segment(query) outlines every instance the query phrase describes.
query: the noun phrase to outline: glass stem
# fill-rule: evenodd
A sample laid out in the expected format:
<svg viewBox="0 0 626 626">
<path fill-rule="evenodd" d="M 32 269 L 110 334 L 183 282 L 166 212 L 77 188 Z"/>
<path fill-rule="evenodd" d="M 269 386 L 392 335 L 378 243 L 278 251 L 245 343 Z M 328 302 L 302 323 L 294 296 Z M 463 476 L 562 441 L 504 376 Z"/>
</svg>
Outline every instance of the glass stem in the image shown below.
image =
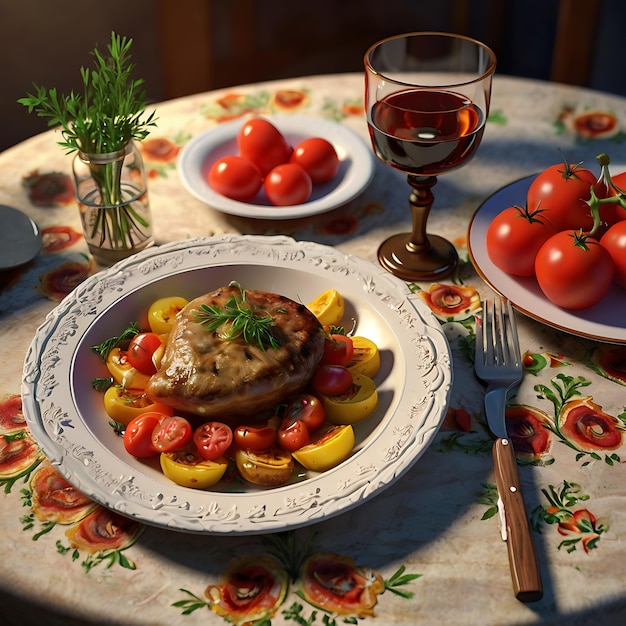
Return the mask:
<svg viewBox="0 0 626 626">
<path fill-rule="evenodd" d="M 409 184 L 412 188 L 409 198 L 412 215 L 412 230 L 411 237 L 406 246 L 409 252 L 420 253 L 426 253 L 431 247 L 426 231 L 427 220 L 434 200 L 434 196 L 431 190 L 438 180 L 435 176 L 422 177 L 408 174 L 407 179 Z"/>
</svg>

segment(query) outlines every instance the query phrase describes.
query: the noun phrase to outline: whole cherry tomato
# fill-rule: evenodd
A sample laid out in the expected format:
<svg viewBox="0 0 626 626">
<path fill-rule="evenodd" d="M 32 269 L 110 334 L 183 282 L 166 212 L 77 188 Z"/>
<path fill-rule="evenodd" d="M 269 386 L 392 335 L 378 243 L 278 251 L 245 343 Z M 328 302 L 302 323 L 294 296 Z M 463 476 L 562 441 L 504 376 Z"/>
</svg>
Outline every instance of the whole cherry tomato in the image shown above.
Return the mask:
<svg viewBox="0 0 626 626">
<path fill-rule="evenodd" d="M 302 421 L 305 425 L 310 435 L 321 426 L 325 420 L 325 410 L 323 404 L 316 396 L 309 394 L 299 394 L 291 399 L 284 413 L 283 422 L 286 420 L 293 421 Z"/>
<path fill-rule="evenodd" d="M 276 429 L 269 426 L 256 427 L 245 425 L 238 425 L 234 432 L 234 441 L 237 447 L 243 449 L 247 449 L 255 451 L 261 451 L 269 449 L 276 443 Z"/>
<path fill-rule="evenodd" d="M 136 334 L 132 339 L 129 345 L 126 356 L 129 363 L 140 372 L 147 375 L 151 375 L 156 372 L 163 352 L 163 342 L 160 336 L 152 332 Z"/>
<path fill-rule="evenodd" d="M 321 364 L 339 365 L 346 366 L 351 362 L 354 354 L 354 347 L 352 339 L 345 335 L 337 334 L 333 334 L 325 338 L 323 355 L 321 360 Z"/>
<path fill-rule="evenodd" d="M 130 454 L 139 458 L 145 458 L 158 455 L 159 451 L 154 448 L 152 444 L 152 434 L 163 418 L 164 414 L 157 412 L 146 412 L 132 419 L 127 426 L 123 438 L 125 450 Z"/>
<path fill-rule="evenodd" d="M 615 281 L 626 289 L 626 220 L 621 220 L 612 225 L 600 239 L 600 243 L 609 253 L 615 265 Z"/>
<path fill-rule="evenodd" d="M 581 229 L 588 230 L 592 227 L 593 223 L 589 206 L 586 201 L 590 198 L 591 187 L 596 185 L 596 176 L 589 170 L 574 164 L 564 163 L 552 166 L 541 172 L 532 182 L 527 193 L 527 205 L 530 211 L 541 209 L 547 210 L 544 217 L 548 217 L 558 230 Z"/>
<path fill-rule="evenodd" d="M 538 251 L 545 241 L 557 232 L 556 227 L 549 221 L 548 211 L 541 209 L 531 211 L 521 206 L 512 206 L 503 210 L 493 219 L 488 228 L 486 236 L 486 247 L 489 257 L 494 264 L 506 273 L 518 276 L 533 276 L 535 272 L 535 258 Z"/>
<path fill-rule="evenodd" d="M 151 440 L 153 448 L 159 452 L 172 452 L 180 448 L 190 441 L 193 433 L 191 425 L 185 418 L 174 415 L 174 416 L 164 416 L 154 428 L 152 433 Z"/>
<path fill-rule="evenodd" d="M 345 367 L 337 365 L 320 365 L 313 376 L 312 383 L 313 389 L 318 393 L 325 396 L 331 396 L 340 395 L 346 392 L 352 384 L 353 381 L 351 372 Z"/>
<path fill-rule="evenodd" d="M 284 163 L 273 168 L 267 175 L 263 183 L 265 194 L 272 204 L 276 206 L 289 206 L 301 204 L 307 201 L 311 194 L 312 190 L 312 183 L 310 178 L 306 171 L 299 165 L 294 163 Z"/>
<path fill-rule="evenodd" d="M 246 202 L 252 199 L 262 186 L 262 176 L 258 168 L 249 160 L 236 155 L 228 155 L 215 162 L 211 167 L 208 174 L 208 181 L 210 186 L 219 193 L 234 200 Z"/>
<path fill-rule="evenodd" d="M 285 418 L 278 430 L 278 443 L 281 448 L 287 451 L 292 452 L 308 444 L 310 436 L 306 426 L 303 421 Z"/>
<path fill-rule="evenodd" d="M 226 424 L 214 421 L 205 423 L 198 427 L 193 434 L 193 441 L 200 455 L 206 460 L 214 460 L 223 455 L 228 449 L 232 443 L 233 439 L 233 434 L 231 428 Z"/>
<path fill-rule="evenodd" d="M 537 254 L 535 266 L 537 280 L 541 289 L 547 298 L 560 307 L 577 310 L 591 307 L 600 302 L 610 288 L 615 270 L 614 264 L 608 251 L 595 240 L 576 231 L 561 231 L 546 241 Z"/>
<path fill-rule="evenodd" d="M 292 148 L 288 144 L 281 132 L 268 120 L 261 118 L 255 118 L 244 123 L 237 136 L 237 143 L 240 155 L 255 165 L 263 178 L 277 165 L 288 162 L 292 152 Z"/>
<path fill-rule="evenodd" d="M 332 144 L 328 141 L 322 138 L 316 137 L 312 137 L 304 140 L 296 146 L 290 159 L 292 163 L 296 163 L 302 167 L 309 175 L 314 184 L 327 182 L 334 177 L 338 170 L 340 162 L 336 151 Z"/>
</svg>

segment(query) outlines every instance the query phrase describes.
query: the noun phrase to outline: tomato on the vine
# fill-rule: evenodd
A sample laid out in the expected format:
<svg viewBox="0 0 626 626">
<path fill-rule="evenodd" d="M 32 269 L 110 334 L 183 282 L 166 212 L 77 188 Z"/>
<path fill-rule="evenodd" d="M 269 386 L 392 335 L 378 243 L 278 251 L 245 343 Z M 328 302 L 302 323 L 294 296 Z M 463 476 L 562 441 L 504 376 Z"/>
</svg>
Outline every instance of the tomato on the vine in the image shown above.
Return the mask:
<svg viewBox="0 0 626 626">
<path fill-rule="evenodd" d="M 346 335 L 338 334 L 332 334 L 325 338 L 323 355 L 320 364 L 338 365 L 347 366 L 352 360 L 354 353 L 354 347 L 352 339 Z"/>
<path fill-rule="evenodd" d="M 154 427 L 151 438 L 153 448 L 159 452 L 171 452 L 180 448 L 190 441 L 193 433 L 191 425 L 188 420 L 180 416 L 166 416 L 161 419 L 158 424 Z"/>
<path fill-rule="evenodd" d="M 291 162 L 300 165 L 309 175 L 313 183 L 323 183 L 328 181 L 334 177 L 338 170 L 340 162 L 336 151 L 332 144 L 328 141 L 319 137 L 311 137 L 304 140 L 296 146 L 291 156 Z"/>
<path fill-rule="evenodd" d="M 126 427 L 123 438 L 125 450 L 130 454 L 139 458 L 145 458 L 157 455 L 160 452 L 154 448 L 152 444 L 152 434 L 155 429 L 163 418 L 164 414 L 153 411 L 144 413 L 132 419 Z"/>
<path fill-rule="evenodd" d="M 546 297 L 558 306 L 568 309 L 580 310 L 594 306 L 605 296 L 611 285 L 615 270 L 614 264 L 609 252 L 594 239 L 575 231 L 561 231 L 546 241 L 537 254 L 535 266 L 537 280 L 541 289 Z"/>
<path fill-rule="evenodd" d="M 282 419 L 291 421 L 300 420 L 305 424 L 309 433 L 312 433 L 322 425 L 325 419 L 325 411 L 322 403 L 319 398 L 310 394 L 300 394 L 290 399 Z"/>
<path fill-rule="evenodd" d="M 162 356 L 164 344 L 160 336 L 152 332 L 135 334 L 130 343 L 127 352 L 126 358 L 131 365 L 140 372 L 147 375 L 151 375 L 156 372 Z"/>
<path fill-rule="evenodd" d="M 320 365 L 314 375 L 311 383 L 314 390 L 318 393 L 325 396 L 331 396 L 340 395 L 346 392 L 353 382 L 352 373 L 345 367 L 338 365 Z"/>
<path fill-rule="evenodd" d="M 301 204 L 308 200 L 312 191 L 312 183 L 311 179 L 305 170 L 299 165 L 295 163 L 283 163 L 273 168 L 267 175 L 263 183 L 265 194 L 272 204 L 276 206 L 289 206 Z"/>
<path fill-rule="evenodd" d="M 249 201 L 256 195 L 262 185 L 262 176 L 257 166 L 249 160 L 237 155 L 229 155 L 221 158 L 212 165 L 208 173 L 208 184 L 217 192 L 231 199 L 239 201 Z"/>
<path fill-rule="evenodd" d="M 214 460 L 225 454 L 231 445 L 233 440 L 233 434 L 231 428 L 226 424 L 220 422 L 212 421 L 203 424 L 196 428 L 193 434 L 193 441 L 200 455 L 206 460 Z"/>
<path fill-rule="evenodd" d="M 546 215 L 558 230 L 580 229 L 589 230 L 593 224 L 590 208 L 586 201 L 590 198 L 591 188 L 597 184 L 596 177 L 590 170 L 574 164 L 570 164 L 566 162 L 549 167 L 541 172 L 530 185 L 527 194 L 527 207 L 532 211 L 539 209 L 546 209 Z"/>
<path fill-rule="evenodd" d="M 621 220 L 612 225 L 600 239 L 600 243 L 609 253 L 615 265 L 615 282 L 626 289 L 626 220 Z"/>
<path fill-rule="evenodd" d="M 269 426 L 263 426 L 257 427 L 245 425 L 240 425 L 235 428 L 233 435 L 236 446 L 242 449 L 246 449 L 256 451 L 262 451 L 271 448 L 276 442 L 276 429 Z"/>
<path fill-rule="evenodd" d="M 489 257 L 494 264 L 506 273 L 518 276 L 533 276 L 535 272 L 535 258 L 538 251 L 545 241 L 558 231 L 549 218 L 549 210 L 541 209 L 531 210 L 527 207 L 517 206 L 511 206 L 500 212 L 491 222 L 486 233 L 486 248 Z"/>
<path fill-rule="evenodd" d="M 281 132 L 270 122 L 262 118 L 253 118 L 244 123 L 237 136 L 237 144 L 241 156 L 255 165 L 263 178 L 277 165 L 288 162 L 292 153 L 292 149 L 288 144 Z"/>
</svg>

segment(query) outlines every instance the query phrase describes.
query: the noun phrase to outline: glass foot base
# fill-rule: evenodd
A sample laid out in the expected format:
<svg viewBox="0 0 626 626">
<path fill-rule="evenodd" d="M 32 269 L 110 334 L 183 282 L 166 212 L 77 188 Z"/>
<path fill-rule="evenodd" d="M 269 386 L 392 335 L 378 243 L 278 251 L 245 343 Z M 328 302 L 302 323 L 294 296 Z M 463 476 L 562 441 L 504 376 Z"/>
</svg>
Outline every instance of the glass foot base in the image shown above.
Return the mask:
<svg viewBox="0 0 626 626">
<path fill-rule="evenodd" d="M 428 240 L 431 248 L 424 252 L 410 250 L 411 233 L 403 233 L 391 237 L 382 243 L 378 250 L 378 258 L 381 265 L 392 274 L 406 281 L 434 281 L 444 278 L 454 271 L 458 263 L 458 255 L 453 245 L 442 237 L 435 235 L 428 235 Z"/>
</svg>

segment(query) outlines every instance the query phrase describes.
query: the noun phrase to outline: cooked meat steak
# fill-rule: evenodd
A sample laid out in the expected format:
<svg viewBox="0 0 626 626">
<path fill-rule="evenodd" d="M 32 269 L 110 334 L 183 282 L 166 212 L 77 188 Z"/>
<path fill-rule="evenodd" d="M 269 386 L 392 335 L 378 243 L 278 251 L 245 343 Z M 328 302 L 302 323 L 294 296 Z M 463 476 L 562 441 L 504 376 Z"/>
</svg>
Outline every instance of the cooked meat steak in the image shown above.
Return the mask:
<svg viewBox="0 0 626 626">
<path fill-rule="evenodd" d="M 151 377 L 147 389 L 149 396 L 178 410 L 206 417 L 224 420 L 231 416 L 251 415 L 274 406 L 289 394 L 302 390 L 308 383 L 322 355 L 324 342 L 323 330 L 317 318 L 303 305 L 283 296 L 256 290 L 245 290 L 245 299 L 255 316 L 270 315 L 274 323 L 270 330 L 280 343 L 279 347 L 261 346 L 255 341 L 246 342 L 241 335 L 233 339 L 223 339 L 224 327 L 209 331 L 199 315 L 202 305 L 222 307 L 233 297 L 241 298 L 239 286 L 228 286 L 194 299 L 178 314 L 167 343 L 159 371 Z"/>
</svg>

